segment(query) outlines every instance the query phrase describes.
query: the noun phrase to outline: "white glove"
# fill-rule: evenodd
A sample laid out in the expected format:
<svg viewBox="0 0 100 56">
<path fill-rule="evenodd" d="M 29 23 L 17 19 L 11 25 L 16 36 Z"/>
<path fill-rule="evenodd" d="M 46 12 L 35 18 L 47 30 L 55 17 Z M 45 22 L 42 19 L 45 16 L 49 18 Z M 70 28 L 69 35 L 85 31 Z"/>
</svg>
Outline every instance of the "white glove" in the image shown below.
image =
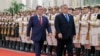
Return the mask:
<svg viewBox="0 0 100 56">
<path fill-rule="evenodd" d="M 89 23 L 92 21 L 88 20 L 88 24 Z"/>
<path fill-rule="evenodd" d="M 95 25 L 96 25 L 100 26 L 100 21 L 98 19 L 95 23 Z"/>
<path fill-rule="evenodd" d="M 80 25 L 82 21 L 79 21 Z"/>
</svg>

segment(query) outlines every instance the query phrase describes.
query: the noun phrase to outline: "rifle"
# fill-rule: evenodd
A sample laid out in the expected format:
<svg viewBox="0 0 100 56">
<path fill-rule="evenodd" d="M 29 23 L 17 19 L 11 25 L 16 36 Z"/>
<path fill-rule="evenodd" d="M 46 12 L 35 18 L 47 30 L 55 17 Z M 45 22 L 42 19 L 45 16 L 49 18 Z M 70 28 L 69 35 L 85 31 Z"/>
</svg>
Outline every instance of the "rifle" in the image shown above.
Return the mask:
<svg viewBox="0 0 100 56">
<path fill-rule="evenodd" d="M 86 40 L 90 40 L 90 32 L 89 34 L 90 28 L 90 23 L 88 23 L 88 31 L 86 36 Z M 91 13 L 90 15 L 89 13 L 88 20 L 90 20 Z"/>
<path fill-rule="evenodd" d="M 77 39 L 79 43 L 80 38 L 80 34 L 81 28 L 81 24 L 79 24 L 79 30 L 77 38 Z M 82 15 L 80 15 L 80 19 L 79 19 L 81 22 Z"/>
</svg>

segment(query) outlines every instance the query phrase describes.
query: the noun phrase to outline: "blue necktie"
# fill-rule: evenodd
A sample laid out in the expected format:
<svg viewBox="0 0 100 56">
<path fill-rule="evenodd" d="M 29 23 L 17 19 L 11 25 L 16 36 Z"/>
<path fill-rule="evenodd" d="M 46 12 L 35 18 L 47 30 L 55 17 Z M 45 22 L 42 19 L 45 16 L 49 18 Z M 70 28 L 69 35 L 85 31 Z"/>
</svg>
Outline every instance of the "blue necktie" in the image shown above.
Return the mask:
<svg viewBox="0 0 100 56">
<path fill-rule="evenodd" d="M 69 16 L 67 15 L 65 15 L 65 17 L 67 21 L 68 23 L 69 21 Z"/>
</svg>

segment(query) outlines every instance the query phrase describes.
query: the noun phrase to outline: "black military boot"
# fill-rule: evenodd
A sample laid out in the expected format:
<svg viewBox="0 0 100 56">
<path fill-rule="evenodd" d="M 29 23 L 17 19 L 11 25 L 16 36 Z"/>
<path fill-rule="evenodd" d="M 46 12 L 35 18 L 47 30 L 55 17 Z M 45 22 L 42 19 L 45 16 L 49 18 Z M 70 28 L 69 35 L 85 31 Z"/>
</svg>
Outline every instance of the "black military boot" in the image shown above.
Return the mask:
<svg viewBox="0 0 100 56">
<path fill-rule="evenodd" d="M 25 49 L 26 43 L 21 42 L 20 45 L 20 49 L 21 51 L 25 51 Z"/>
<path fill-rule="evenodd" d="M 3 47 L 6 47 L 6 40 L 3 40 Z"/>
<path fill-rule="evenodd" d="M 81 45 L 81 49 L 82 55 L 85 55 L 85 51 L 86 51 L 83 45 Z"/>
<path fill-rule="evenodd" d="M 76 48 L 76 52 L 75 50 L 76 54 L 76 56 L 80 56 L 81 50 L 80 48 Z"/>
<path fill-rule="evenodd" d="M 92 50 L 88 49 L 87 50 L 86 56 L 91 56 L 91 51 Z"/>
<path fill-rule="evenodd" d="M 100 56 L 100 50 L 96 50 L 95 52 L 95 56 Z"/>
<path fill-rule="evenodd" d="M 13 49 L 14 45 L 15 42 L 13 41 L 11 41 L 11 49 Z"/>
<path fill-rule="evenodd" d="M 28 42 L 26 46 L 26 51 L 29 52 L 30 52 L 31 46 L 30 42 L 29 44 Z"/>
<path fill-rule="evenodd" d="M 48 54 L 52 54 L 53 46 L 49 45 L 48 46 Z"/>
<path fill-rule="evenodd" d="M 14 42 L 10 40 L 9 43 L 9 48 L 13 47 L 12 46 L 12 42 Z"/>
<path fill-rule="evenodd" d="M 56 50 L 57 46 L 53 46 L 52 51 L 52 55 L 55 56 L 56 56 Z M 65 53 L 63 54 L 66 54 L 66 50 Z"/>
<path fill-rule="evenodd" d="M 13 49 L 17 49 L 16 48 L 17 41 L 13 41 L 12 46 Z"/>
<path fill-rule="evenodd" d="M 20 50 L 20 42 L 18 41 L 16 45 L 16 50 Z"/>
<path fill-rule="evenodd" d="M 6 40 L 6 48 L 10 47 L 9 46 L 9 40 Z"/>
<path fill-rule="evenodd" d="M 93 46 L 91 46 L 91 56 L 95 56 L 95 47 Z"/>
<path fill-rule="evenodd" d="M 35 48 L 34 50 L 34 44 L 31 44 L 31 46 L 30 51 L 33 52 L 34 52 Z"/>
<path fill-rule="evenodd" d="M 41 51 L 43 53 L 48 53 L 46 52 L 47 46 L 46 44 L 42 46 Z"/>
</svg>

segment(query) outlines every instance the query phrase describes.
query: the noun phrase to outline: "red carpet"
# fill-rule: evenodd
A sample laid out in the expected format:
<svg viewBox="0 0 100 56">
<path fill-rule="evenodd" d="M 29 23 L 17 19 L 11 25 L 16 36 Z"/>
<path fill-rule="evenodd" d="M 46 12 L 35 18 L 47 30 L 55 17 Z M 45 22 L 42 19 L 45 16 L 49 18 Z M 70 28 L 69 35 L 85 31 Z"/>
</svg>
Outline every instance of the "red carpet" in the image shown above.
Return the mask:
<svg viewBox="0 0 100 56">
<path fill-rule="evenodd" d="M 0 48 L 0 56 L 35 56 L 34 53 L 23 52 L 19 51 L 12 50 L 3 48 Z M 41 55 L 44 56 L 48 56 L 46 55 Z"/>
<path fill-rule="evenodd" d="M 35 56 L 35 54 L 33 53 L 25 52 L 14 50 L 4 48 L 0 48 L 0 56 Z M 44 56 L 49 56 L 47 55 L 41 55 Z M 66 56 L 68 56 L 67 54 Z"/>
</svg>

